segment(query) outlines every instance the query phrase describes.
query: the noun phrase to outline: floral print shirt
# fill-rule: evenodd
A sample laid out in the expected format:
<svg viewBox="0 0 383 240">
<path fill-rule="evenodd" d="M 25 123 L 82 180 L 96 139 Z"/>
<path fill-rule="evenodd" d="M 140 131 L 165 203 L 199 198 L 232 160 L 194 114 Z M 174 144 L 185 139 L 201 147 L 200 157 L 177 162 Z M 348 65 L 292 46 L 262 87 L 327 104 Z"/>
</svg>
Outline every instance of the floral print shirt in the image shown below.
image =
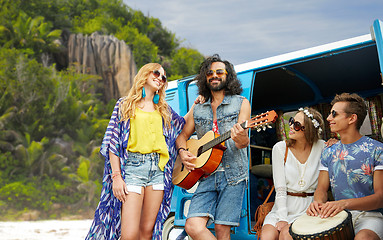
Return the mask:
<svg viewBox="0 0 383 240">
<path fill-rule="evenodd" d="M 373 182 L 373 172 L 377 170 L 383 170 L 383 143 L 377 141 L 365 136 L 363 136 L 356 142 L 349 144 L 342 144 L 340 141 L 330 147 L 326 148 L 322 153 L 321 160 L 322 167 L 319 169 L 328 171 L 329 175 L 332 192 L 335 200 L 355 198 L 359 198 L 371 195 L 374 193 Z M 375 210 L 383 213 L 383 208 Z"/>
</svg>

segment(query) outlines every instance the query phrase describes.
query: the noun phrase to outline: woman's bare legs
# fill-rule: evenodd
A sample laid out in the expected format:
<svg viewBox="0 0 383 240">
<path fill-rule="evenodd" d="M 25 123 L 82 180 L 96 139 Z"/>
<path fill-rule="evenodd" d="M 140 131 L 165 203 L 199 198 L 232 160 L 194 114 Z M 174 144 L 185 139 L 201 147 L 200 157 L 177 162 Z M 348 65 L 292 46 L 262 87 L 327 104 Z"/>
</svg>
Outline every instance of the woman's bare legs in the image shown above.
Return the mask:
<svg viewBox="0 0 383 240">
<path fill-rule="evenodd" d="M 144 196 L 144 189 L 142 186 L 141 190 L 142 194 L 139 194 L 134 192 L 130 192 L 126 195 L 127 197 L 126 201 L 122 204 L 121 211 L 121 240 L 137 240 L 139 237 L 139 228 L 142 209 Z"/>
<path fill-rule="evenodd" d="M 145 195 L 143 203 L 143 207 L 141 215 L 140 228 L 140 239 L 144 240 L 148 240 L 152 239 L 153 227 L 154 229 L 155 222 L 161 203 L 163 199 L 164 191 L 162 190 L 153 190 L 153 186 L 147 186 L 144 191 L 145 191 L 144 195 Z"/>
</svg>

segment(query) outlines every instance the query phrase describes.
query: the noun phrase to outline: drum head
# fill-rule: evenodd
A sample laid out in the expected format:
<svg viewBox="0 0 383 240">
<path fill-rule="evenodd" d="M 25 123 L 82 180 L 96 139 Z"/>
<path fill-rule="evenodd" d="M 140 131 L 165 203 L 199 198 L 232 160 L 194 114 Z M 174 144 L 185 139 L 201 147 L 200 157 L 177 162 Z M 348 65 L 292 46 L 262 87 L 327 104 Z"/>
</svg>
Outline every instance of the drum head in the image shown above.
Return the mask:
<svg viewBox="0 0 383 240">
<path fill-rule="evenodd" d="M 329 230 L 343 223 L 348 217 L 349 212 L 343 211 L 334 216 L 335 217 L 330 217 L 323 219 L 317 216 L 309 216 L 305 214 L 301 216 L 295 221 L 293 223 L 290 230 L 295 234 L 300 235 L 311 235 L 321 233 Z"/>
</svg>

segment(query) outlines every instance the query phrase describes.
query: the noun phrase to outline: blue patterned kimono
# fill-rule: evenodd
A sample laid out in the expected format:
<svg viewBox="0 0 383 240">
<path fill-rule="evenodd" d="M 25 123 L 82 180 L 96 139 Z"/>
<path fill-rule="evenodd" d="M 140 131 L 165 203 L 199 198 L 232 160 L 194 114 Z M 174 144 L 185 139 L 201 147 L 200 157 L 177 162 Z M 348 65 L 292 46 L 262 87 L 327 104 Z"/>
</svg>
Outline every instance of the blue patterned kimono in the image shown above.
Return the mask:
<svg viewBox="0 0 383 240">
<path fill-rule="evenodd" d="M 127 157 L 127 153 L 126 149 L 129 137 L 130 127 L 130 120 L 120 122 L 119 108 L 120 102 L 124 99 L 122 98 L 117 101 L 101 145 L 100 153 L 105 157 L 105 161 L 103 177 L 103 185 L 99 204 L 95 212 L 94 219 L 86 240 L 110 240 L 119 239 L 121 232 L 121 216 L 120 218 L 121 202 L 113 195 L 111 174 L 112 172 L 109 156 L 109 150 L 120 158 L 122 176 L 124 176 L 124 161 Z M 153 239 L 162 239 L 162 230 L 163 224 L 167 217 L 170 211 L 171 196 L 173 191 L 172 176 L 173 168 L 176 156 L 175 142 L 177 137 L 180 133 L 185 123 L 184 118 L 180 116 L 169 106 L 171 113 L 171 128 L 163 127 L 163 132 L 169 153 L 169 160 L 164 169 L 164 196 L 156 220 L 153 232 Z"/>
</svg>

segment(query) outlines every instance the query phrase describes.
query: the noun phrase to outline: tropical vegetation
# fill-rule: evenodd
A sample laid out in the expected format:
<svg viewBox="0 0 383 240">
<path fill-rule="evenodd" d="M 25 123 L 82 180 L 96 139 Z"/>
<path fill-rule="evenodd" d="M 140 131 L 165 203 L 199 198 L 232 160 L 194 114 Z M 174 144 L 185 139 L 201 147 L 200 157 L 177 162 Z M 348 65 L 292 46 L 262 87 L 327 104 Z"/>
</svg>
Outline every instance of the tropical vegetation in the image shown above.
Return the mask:
<svg viewBox="0 0 383 240">
<path fill-rule="evenodd" d="M 0 220 L 19 219 L 22 214 L 32 211 L 38 211 L 38 218 L 56 218 L 76 214 L 88 217 L 97 205 L 102 185 L 101 180 L 104 161 L 99 153 L 99 147 L 116 99 L 104 103 L 102 94 L 95 90 L 101 82 L 99 76 L 78 73 L 73 67 L 59 69 L 52 58 L 52 54 L 59 49 L 58 41 L 63 31 L 86 34 L 97 32 L 106 35 L 112 35 L 125 42 L 132 48 L 135 61 L 138 67 L 148 62 L 158 62 L 165 66 L 169 79 L 175 79 L 196 73 L 203 56 L 196 50 L 182 47 L 182 42 L 171 32 L 164 27 L 158 19 L 144 15 L 139 11 L 134 10 L 119 0 L 0 0 Z"/>
</svg>

